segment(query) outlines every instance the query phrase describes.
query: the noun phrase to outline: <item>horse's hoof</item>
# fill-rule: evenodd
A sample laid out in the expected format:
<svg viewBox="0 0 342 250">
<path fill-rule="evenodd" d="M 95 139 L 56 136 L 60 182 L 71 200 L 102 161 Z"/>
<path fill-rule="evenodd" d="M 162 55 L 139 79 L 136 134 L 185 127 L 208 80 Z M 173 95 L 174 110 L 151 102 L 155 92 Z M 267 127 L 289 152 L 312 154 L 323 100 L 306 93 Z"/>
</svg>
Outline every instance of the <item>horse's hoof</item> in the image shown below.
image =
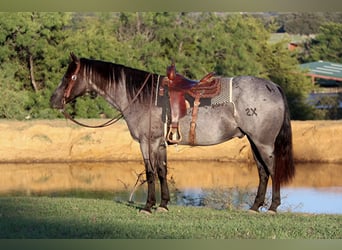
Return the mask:
<svg viewBox="0 0 342 250">
<path fill-rule="evenodd" d="M 141 214 L 152 215 L 152 212 L 144 209 L 142 209 L 138 212 Z"/>
<path fill-rule="evenodd" d="M 259 211 L 253 210 L 254 209 L 249 209 L 248 212 L 250 214 L 259 214 Z"/>
<path fill-rule="evenodd" d="M 273 210 L 269 210 L 265 213 L 272 215 L 278 214 L 277 213 L 277 212 Z"/>
<path fill-rule="evenodd" d="M 167 208 L 159 206 L 158 208 L 157 206 L 156 212 L 159 213 L 164 213 L 169 211 Z"/>
</svg>

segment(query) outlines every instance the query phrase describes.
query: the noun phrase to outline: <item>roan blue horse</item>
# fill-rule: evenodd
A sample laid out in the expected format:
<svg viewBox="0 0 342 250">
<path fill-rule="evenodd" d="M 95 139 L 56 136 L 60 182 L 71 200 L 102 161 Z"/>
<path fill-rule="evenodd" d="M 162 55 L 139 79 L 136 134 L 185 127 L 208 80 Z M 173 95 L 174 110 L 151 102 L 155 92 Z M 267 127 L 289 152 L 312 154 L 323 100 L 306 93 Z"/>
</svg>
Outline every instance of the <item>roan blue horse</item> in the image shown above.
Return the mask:
<svg viewBox="0 0 342 250">
<path fill-rule="evenodd" d="M 259 174 L 259 186 L 255 200 L 250 210 L 257 211 L 264 203 L 268 180 L 270 175 L 272 180 L 272 202 L 269 208 L 270 213 L 276 211 L 281 202 L 280 193 L 280 185 L 289 182 L 295 174 L 292 147 L 292 133 L 288 105 L 284 94 L 281 88 L 271 81 L 251 76 L 239 76 L 233 78 L 217 77 L 222 84 L 230 85 L 230 100 L 220 105 L 209 105 L 197 107 L 195 125 L 196 137 L 195 141 L 189 142 L 190 133 L 189 126 L 193 121 L 191 113 L 196 106 L 188 107 L 185 115 L 179 119 L 179 126 L 182 130 L 182 138 L 178 143 L 184 145 L 212 145 L 221 143 L 236 137 L 247 137 L 250 143 Z M 168 211 L 167 205 L 170 199 L 167 181 L 167 147 L 165 133 L 165 125 L 163 119 L 163 108 L 155 104 L 155 100 L 160 92 L 159 87 L 164 82 L 169 80 L 167 76 L 163 76 L 113 63 L 77 57 L 71 52 L 71 61 L 59 85 L 51 97 L 50 103 L 53 108 L 64 110 L 66 104 L 80 96 L 90 92 L 95 92 L 104 98 L 121 113 L 127 124 L 132 137 L 139 142 L 145 166 L 146 178 L 148 186 L 148 191 L 146 204 L 142 210 L 149 213 L 156 203 L 155 190 L 155 177 L 158 176 L 161 188 L 161 201 L 157 210 Z"/>
</svg>

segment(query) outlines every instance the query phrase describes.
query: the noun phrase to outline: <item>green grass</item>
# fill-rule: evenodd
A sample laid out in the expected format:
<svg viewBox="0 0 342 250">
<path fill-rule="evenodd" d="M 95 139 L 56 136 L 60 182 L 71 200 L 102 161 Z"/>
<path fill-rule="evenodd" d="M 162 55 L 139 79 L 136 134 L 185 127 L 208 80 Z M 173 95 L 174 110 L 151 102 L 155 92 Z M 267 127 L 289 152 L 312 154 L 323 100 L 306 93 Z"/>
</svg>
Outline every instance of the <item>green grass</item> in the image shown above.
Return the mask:
<svg viewBox="0 0 342 250">
<path fill-rule="evenodd" d="M 186 239 L 316 239 L 342 239 L 341 229 L 342 221 L 342 215 L 309 215 L 289 213 L 280 213 L 276 215 L 260 214 L 250 214 L 244 211 L 215 210 L 207 208 L 171 206 L 168 213 L 154 213 L 150 216 L 140 213 L 136 207 L 118 203 L 108 200 L 73 198 L 29 197 L 2 197 L 0 201 L 0 238 L 118 238 L 159 239 L 167 238 Z"/>
</svg>

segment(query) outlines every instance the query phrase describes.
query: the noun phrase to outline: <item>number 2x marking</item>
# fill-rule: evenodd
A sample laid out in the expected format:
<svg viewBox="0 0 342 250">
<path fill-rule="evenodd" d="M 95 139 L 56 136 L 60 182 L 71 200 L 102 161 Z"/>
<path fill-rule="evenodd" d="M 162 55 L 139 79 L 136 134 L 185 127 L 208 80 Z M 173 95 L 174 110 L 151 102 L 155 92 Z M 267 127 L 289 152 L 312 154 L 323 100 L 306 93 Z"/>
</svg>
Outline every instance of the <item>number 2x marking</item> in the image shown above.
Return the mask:
<svg viewBox="0 0 342 250">
<path fill-rule="evenodd" d="M 257 116 L 256 108 L 246 108 L 245 111 L 246 111 L 246 115 L 249 116 L 255 116 L 253 115 Z"/>
</svg>

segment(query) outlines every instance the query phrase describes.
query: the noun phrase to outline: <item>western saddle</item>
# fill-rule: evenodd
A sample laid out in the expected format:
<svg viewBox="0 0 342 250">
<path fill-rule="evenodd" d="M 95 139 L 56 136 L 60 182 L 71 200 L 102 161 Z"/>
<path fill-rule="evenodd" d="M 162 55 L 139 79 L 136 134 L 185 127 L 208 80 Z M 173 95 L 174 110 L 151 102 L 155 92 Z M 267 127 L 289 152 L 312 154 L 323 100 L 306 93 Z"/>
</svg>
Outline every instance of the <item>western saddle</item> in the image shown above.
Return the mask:
<svg viewBox="0 0 342 250">
<path fill-rule="evenodd" d="M 189 140 L 189 145 L 195 145 L 195 133 L 198 110 L 200 103 L 200 98 L 212 98 L 216 96 L 220 93 L 221 87 L 219 79 L 214 77 L 216 72 L 211 72 L 206 75 L 199 81 L 191 80 L 177 73 L 174 62 L 169 66 L 167 68 L 167 77 L 164 78 L 163 83 L 159 90 L 160 95 L 164 95 L 164 88 L 168 89 L 167 94 L 168 92 L 171 115 L 171 121 L 166 136 L 167 141 L 173 144 L 178 144 L 182 139 L 182 135 L 178 120 L 186 115 L 187 107 L 185 96 L 187 94 L 194 98 L 192 113 L 192 117 L 190 125 Z"/>
</svg>

